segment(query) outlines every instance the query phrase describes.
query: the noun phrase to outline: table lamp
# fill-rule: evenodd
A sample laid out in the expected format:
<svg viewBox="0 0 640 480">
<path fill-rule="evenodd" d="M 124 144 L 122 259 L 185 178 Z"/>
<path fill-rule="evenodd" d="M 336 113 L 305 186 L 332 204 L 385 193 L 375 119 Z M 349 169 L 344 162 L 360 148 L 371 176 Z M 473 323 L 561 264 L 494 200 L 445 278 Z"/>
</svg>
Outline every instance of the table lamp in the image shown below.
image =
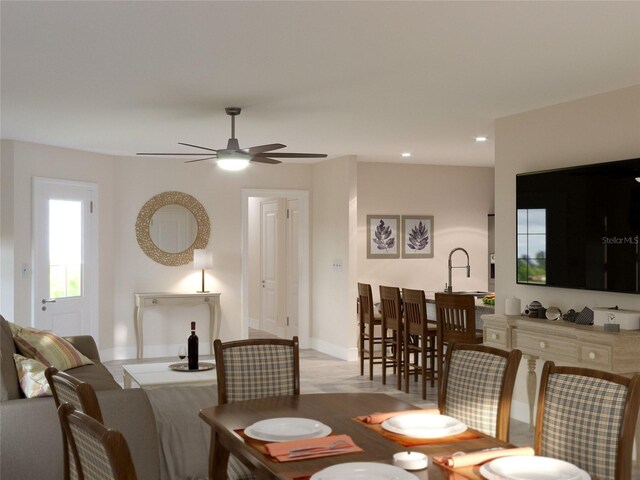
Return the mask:
<svg viewBox="0 0 640 480">
<path fill-rule="evenodd" d="M 193 269 L 202 269 L 202 290 L 196 293 L 210 293 L 205 290 L 205 269 L 213 268 L 213 254 L 212 250 L 206 249 L 194 249 L 194 254 Z"/>
</svg>

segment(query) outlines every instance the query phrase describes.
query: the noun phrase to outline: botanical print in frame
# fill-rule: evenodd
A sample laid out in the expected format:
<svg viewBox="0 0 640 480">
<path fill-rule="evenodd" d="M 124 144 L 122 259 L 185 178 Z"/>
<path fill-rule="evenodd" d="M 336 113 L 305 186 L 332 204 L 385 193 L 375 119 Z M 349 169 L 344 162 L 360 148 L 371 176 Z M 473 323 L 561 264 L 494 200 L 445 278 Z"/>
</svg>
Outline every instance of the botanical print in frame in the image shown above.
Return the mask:
<svg viewBox="0 0 640 480">
<path fill-rule="evenodd" d="M 402 215 L 402 258 L 433 258 L 434 254 L 434 216 Z"/>
<path fill-rule="evenodd" d="M 400 258 L 399 244 L 400 238 L 399 234 L 400 222 L 400 215 L 367 215 L 367 258 L 375 259 L 380 258 Z"/>
</svg>

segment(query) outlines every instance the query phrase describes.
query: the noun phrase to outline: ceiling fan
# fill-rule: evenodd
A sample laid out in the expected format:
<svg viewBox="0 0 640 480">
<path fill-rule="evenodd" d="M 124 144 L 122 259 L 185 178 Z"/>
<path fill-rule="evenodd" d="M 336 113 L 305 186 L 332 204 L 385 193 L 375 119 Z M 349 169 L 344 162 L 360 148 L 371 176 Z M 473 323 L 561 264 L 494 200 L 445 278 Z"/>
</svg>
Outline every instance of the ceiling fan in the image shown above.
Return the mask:
<svg viewBox="0 0 640 480">
<path fill-rule="evenodd" d="M 186 161 L 185 163 L 216 159 L 219 166 L 224 169 L 231 170 L 240 170 L 248 166 L 249 162 L 263 163 L 268 164 L 278 164 L 282 162 L 272 157 L 285 158 L 326 158 L 327 154 L 301 153 L 277 153 L 272 151 L 281 149 L 287 146 L 279 143 L 256 146 L 240 149 L 238 140 L 235 137 L 235 117 L 241 113 L 241 108 L 237 107 L 228 107 L 224 109 L 231 118 L 231 136 L 225 149 L 216 149 L 180 142 L 178 144 L 204 150 L 212 153 L 137 153 L 137 155 L 142 155 L 157 156 L 161 155 L 172 156 L 203 156 L 205 157 Z"/>
</svg>

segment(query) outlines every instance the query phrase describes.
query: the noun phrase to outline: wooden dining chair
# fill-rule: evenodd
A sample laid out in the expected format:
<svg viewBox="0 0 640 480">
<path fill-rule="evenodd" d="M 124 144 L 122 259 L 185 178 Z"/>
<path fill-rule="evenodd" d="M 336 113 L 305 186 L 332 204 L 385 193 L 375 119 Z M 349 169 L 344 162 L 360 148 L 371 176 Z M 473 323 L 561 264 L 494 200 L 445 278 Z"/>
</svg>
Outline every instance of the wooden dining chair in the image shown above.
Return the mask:
<svg viewBox="0 0 640 480">
<path fill-rule="evenodd" d="M 438 405 L 441 413 L 458 419 L 474 429 L 508 443 L 511 405 L 515 380 L 522 354 L 520 350 L 515 349 L 508 352 L 496 348 L 480 345 L 451 343 L 446 353 L 446 358 L 442 375 L 442 387 L 439 394 Z"/>
<path fill-rule="evenodd" d="M 478 344 L 483 343 L 482 332 L 476 332 L 475 311 L 475 297 L 471 295 L 457 294 L 452 294 L 437 292 L 435 294 L 437 334 L 437 346 L 438 370 L 441 371 L 444 360 L 445 351 L 445 347 L 451 343 Z M 440 388 L 441 381 L 439 377 L 438 384 Z"/>
<path fill-rule="evenodd" d="M 601 480 L 630 480 L 632 471 L 632 454 L 637 417 L 640 406 L 640 376 L 626 377 L 608 372 L 578 367 L 558 366 L 548 360 L 543 367 L 538 400 L 534 447 L 537 455 L 547 456 L 569 462 L 586 471 L 594 478 Z"/>
<path fill-rule="evenodd" d="M 386 386 L 386 378 L 387 368 L 392 368 L 397 378 L 397 388 L 401 390 L 402 374 L 403 336 L 403 322 L 401 297 L 399 288 L 387 286 L 379 286 L 380 296 L 382 323 L 381 327 L 382 335 L 381 343 L 382 367 L 382 384 Z"/>
<path fill-rule="evenodd" d="M 405 387 L 405 392 L 409 394 L 409 376 L 414 372 L 414 381 L 418 374 L 421 376 L 421 387 L 422 399 L 426 399 L 426 385 L 428 379 L 433 389 L 436 375 L 436 358 L 437 354 L 436 337 L 436 327 L 430 325 L 427 318 L 426 300 L 424 290 L 418 290 L 403 288 L 402 293 L 404 320 L 404 341 L 403 368 Z"/>
<path fill-rule="evenodd" d="M 69 441 L 70 450 L 78 466 L 77 475 L 78 480 L 102 480 L 106 479 L 121 480 L 136 480 L 137 476 L 126 439 L 120 432 L 108 429 L 100 422 L 88 415 L 79 411 L 70 403 L 64 403 L 59 407 L 58 412 L 61 424 Z"/>
<path fill-rule="evenodd" d="M 300 395 L 299 350 L 298 337 L 294 336 L 292 340 L 284 339 L 255 339 L 232 341 L 223 343 L 218 338 L 214 341 L 218 394 L 218 404 L 225 404 L 250 399 L 286 395 Z"/>
<path fill-rule="evenodd" d="M 95 391 L 91 385 L 80 380 L 64 372 L 59 371 L 55 367 L 51 366 L 45 370 L 45 376 L 49 384 L 57 410 L 62 405 L 66 403 L 72 405 L 75 409 L 88 415 L 100 423 L 104 423 L 101 409 L 96 396 Z M 64 428 L 62 428 L 64 463 L 64 474 L 65 480 L 78 478 L 77 467 L 70 450 L 66 432 Z"/>
<path fill-rule="evenodd" d="M 369 374 L 370 380 L 373 380 L 373 369 L 375 364 L 381 364 L 382 360 L 381 349 L 381 343 L 382 339 L 381 330 L 381 325 L 382 321 L 381 317 L 376 311 L 373 304 L 371 284 L 358 283 L 358 318 L 359 330 L 358 345 L 360 365 L 360 376 L 364 375 L 364 365 L 366 360 L 369 366 Z"/>
</svg>

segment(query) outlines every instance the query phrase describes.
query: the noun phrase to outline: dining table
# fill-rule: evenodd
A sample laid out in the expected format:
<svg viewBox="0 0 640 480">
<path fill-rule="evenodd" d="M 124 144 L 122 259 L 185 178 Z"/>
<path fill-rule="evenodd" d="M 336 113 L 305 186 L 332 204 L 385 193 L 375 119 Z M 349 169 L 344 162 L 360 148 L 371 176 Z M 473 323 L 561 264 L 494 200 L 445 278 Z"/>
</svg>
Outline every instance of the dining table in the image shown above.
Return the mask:
<svg viewBox="0 0 640 480">
<path fill-rule="evenodd" d="M 433 456 L 451 455 L 455 452 L 474 452 L 499 447 L 513 447 L 506 443 L 471 429 L 463 434 L 439 439 L 418 439 L 406 438 L 407 443 L 398 435 L 389 435 L 377 425 L 366 424 L 359 418 L 377 412 L 393 412 L 416 411 L 419 407 L 389 395 L 380 393 L 320 393 L 260 398 L 204 408 L 199 415 L 211 428 L 209 471 L 209 480 L 226 480 L 229 454 L 234 455 L 252 471 L 258 480 L 307 480 L 314 474 L 328 467 L 347 462 L 374 462 L 393 465 L 393 455 L 399 452 L 420 452 L 427 455 L 430 460 L 426 469 L 411 472 L 418 479 L 440 480 L 481 479 L 478 467 L 469 467 L 461 471 L 451 470 L 431 461 Z M 265 452 L 264 447 L 265 443 L 244 435 L 244 430 L 257 422 L 281 417 L 312 419 L 330 427 L 332 435 L 347 435 L 363 451 L 315 458 L 303 458 L 293 461 L 279 462 Z"/>
</svg>

